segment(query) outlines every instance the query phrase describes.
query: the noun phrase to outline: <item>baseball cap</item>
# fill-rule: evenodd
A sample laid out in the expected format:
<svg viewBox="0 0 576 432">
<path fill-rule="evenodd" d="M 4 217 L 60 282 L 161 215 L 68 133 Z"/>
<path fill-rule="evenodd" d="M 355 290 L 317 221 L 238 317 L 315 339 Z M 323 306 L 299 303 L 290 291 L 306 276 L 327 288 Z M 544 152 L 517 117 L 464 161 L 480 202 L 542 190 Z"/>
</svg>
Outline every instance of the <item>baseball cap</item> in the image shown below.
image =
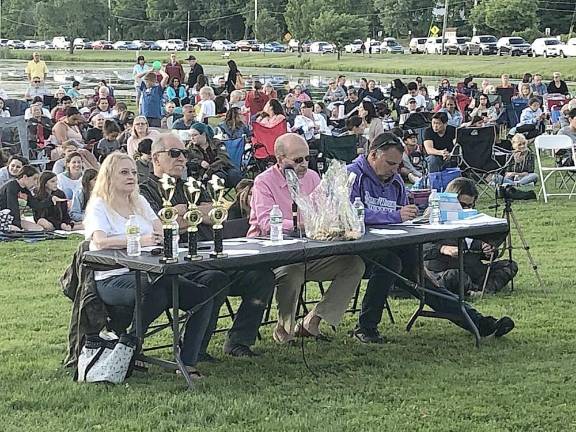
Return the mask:
<svg viewBox="0 0 576 432">
<path fill-rule="evenodd" d="M 412 137 L 417 137 L 417 133 L 413 130 L 412 129 L 408 129 L 404 131 L 403 135 L 403 139 L 406 139 Z"/>
</svg>

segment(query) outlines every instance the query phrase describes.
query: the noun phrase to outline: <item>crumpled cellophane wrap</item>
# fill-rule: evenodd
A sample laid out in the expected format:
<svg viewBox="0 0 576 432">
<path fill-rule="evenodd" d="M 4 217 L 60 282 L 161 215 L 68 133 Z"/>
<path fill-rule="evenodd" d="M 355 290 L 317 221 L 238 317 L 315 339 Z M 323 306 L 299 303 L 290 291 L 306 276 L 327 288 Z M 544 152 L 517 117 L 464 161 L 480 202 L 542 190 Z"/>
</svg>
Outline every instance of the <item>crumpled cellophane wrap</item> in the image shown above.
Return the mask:
<svg viewBox="0 0 576 432">
<path fill-rule="evenodd" d="M 359 223 L 354 210 L 350 201 L 350 189 L 355 177 L 355 173 L 348 173 L 345 163 L 333 160 L 317 188 L 308 196 L 304 196 L 300 193 L 296 194 L 295 199 L 302 216 L 305 228 L 306 236 L 311 239 L 320 240 L 355 240 L 361 237 Z"/>
</svg>

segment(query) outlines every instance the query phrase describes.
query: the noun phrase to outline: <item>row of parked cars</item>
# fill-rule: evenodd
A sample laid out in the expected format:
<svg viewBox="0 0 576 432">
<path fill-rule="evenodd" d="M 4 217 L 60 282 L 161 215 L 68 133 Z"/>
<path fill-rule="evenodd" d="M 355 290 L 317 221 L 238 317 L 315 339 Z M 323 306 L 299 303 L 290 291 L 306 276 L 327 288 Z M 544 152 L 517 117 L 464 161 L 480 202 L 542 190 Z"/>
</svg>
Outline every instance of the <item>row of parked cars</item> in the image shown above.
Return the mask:
<svg viewBox="0 0 576 432">
<path fill-rule="evenodd" d="M 576 38 L 572 38 L 565 44 L 555 37 L 536 38 L 531 45 L 521 37 L 503 37 L 499 39 L 491 35 L 481 35 L 472 37 L 450 37 L 444 39 L 444 47 L 442 48 L 443 37 L 414 38 L 410 41 L 409 48 L 410 53 L 417 54 L 441 54 L 443 49 L 444 54 L 475 55 L 499 55 L 520 56 L 524 55 L 535 57 L 541 56 L 546 57 L 576 57 Z"/>
</svg>

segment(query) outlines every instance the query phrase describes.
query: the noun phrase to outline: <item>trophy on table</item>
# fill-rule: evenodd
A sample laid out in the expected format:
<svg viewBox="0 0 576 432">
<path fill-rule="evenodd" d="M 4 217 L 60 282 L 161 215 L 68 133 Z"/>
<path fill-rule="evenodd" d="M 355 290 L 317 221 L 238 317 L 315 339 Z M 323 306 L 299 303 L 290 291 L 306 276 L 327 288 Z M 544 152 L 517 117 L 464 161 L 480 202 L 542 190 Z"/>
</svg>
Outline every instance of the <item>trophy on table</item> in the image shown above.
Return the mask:
<svg viewBox="0 0 576 432">
<path fill-rule="evenodd" d="M 198 231 L 198 227 L 203 221 L 202 214 L 197 205 L 202 189 L 202 184 L 198 181 L 191 177 L 190 177 L 185 184 L 185 192 L 188 203 L 188 211 L 185 213 L 184 218 L 188 224 L 187 233 L 188 231 L 188 253 L 185 257 L 185 261 L 199 261 L 204 258 L 198 254 L 198 240 L 197 235 Z"/>
<path fill-rule="evenodd" d="M 214 174 L 208 183 L 211 185 L 213 207 L 209 214 L 211 220 L 213 225 L 214 247 L 214 252 L 210 254 L 210 258 L 223 258 L 227 256 L 223 251 L 223 224 L 228 216 L 228 212 L 225 198 L 224 200 L 225 185 L 224 179 L 215 175 Z"/>
<path fill-rule="evenodd" d="M 157 213 L 162 222 L 164 242 L 163 249 L 163 255 L 160 259 L 160 263 L 167 264 L 176 263 L 178 260 L 178 225 L 176 222 L 178 215 L 171 202 L 173 196 L 175 192 L 176 180 L 165 173 L 160 179 L 160 191 L 163 203 L 162 204 L 163 208 Z"/>
</svg>

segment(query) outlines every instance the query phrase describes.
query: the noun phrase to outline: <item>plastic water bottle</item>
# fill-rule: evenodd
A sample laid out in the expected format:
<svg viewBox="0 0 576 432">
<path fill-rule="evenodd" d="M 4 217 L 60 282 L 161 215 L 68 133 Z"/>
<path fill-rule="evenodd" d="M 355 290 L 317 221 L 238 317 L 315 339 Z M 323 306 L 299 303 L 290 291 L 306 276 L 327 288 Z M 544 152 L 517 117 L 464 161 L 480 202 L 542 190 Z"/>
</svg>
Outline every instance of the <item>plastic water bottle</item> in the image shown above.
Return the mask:
<svg viewBox="0 0 576 432">
<path fill-rule="evenodd" d="M 273 205 L 272 209 L 270 213 L 270 241 L 283 241 L 283 216 L 281 211 L 278 205 Z"/>
<path fill-rule="evenodd" d="M 140 227 L 139 226 L 135 215 L 130 215 L 128 220 L 126 224 L 127 252 L 128 256 L 136 257 L 141 255 Z"/>
<path fill-rule="evenodd" d="M 436 189 L 432 189 L 431 193 L 430 193 L 428 202 L 429 206 L 429 224 L 441 224 L 440 215 L 440 198 L 438 194 Z"/>
<path fill-rule="evenodd" d="M 171 225 L 172 229 L 172 249 L 173 253 L 172 258 L 178 258 L 179 252 L 178 254 L 179 236 L 179 226 L 176 220 L 174 220 Z"/>
<path fill-rule="evenodd" d="M 356 197 L 353 206 L 359 229 L 359 231 L 362 236 L 365 234 L 365 208 L 362 202 L 360 197 Z"/>
</svg>

